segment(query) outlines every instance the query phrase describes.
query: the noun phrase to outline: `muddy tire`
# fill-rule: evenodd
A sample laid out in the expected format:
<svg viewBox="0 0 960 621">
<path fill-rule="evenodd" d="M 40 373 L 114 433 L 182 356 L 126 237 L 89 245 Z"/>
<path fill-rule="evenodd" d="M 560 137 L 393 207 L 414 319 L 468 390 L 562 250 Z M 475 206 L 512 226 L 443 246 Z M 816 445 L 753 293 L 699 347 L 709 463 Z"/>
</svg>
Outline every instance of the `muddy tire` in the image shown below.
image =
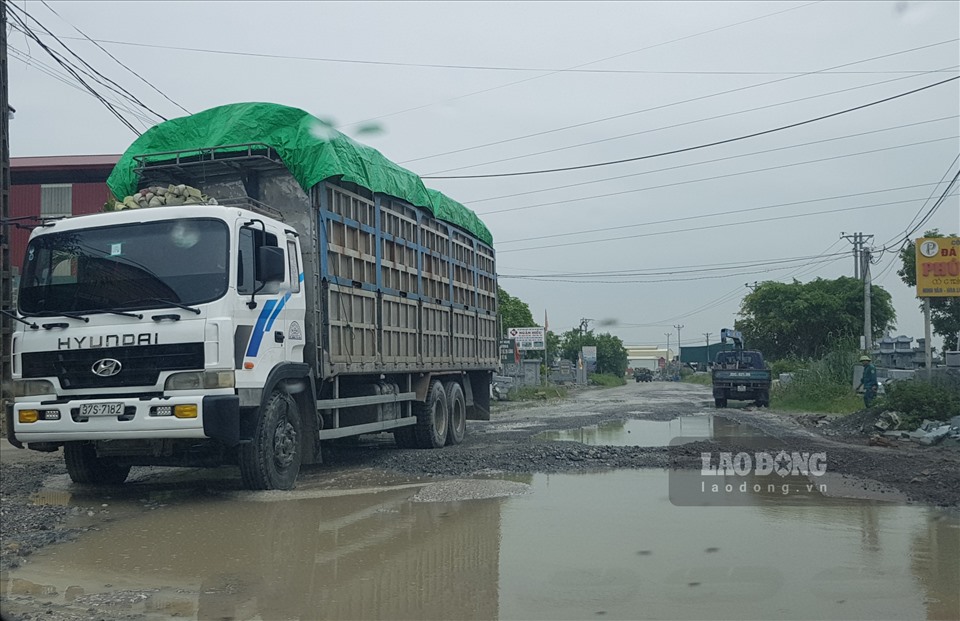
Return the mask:
<svg viewBox="0 0 960 621">
<path fill-rule="evenodd" d="M 718 408 L 726 408 L 727 406 L 727 399 L 725 398 L 715 398 L 715 407 Z"/>
<path fill-rule="evenodd" d="M 302 461 L 301 440 L 301 425 L 300 414 L 295 400 L 288 394 L 278 391 L 273 393 L 260 413 L 253 439 L 239 447 L 239 462 L 243 483 L 246 488 L 255 490 L 278 489 L 292 489 L 295 485 Z"/>
<path fill-rule="evenodd" d="M 446 440 L 446 445 L 458 445 L 463 441 L 466 429 L 466 407 L 463 389 L 457 381 L 449 381 L 444 386 L 447 398 L 448 418 L 449 422 Z"/>
<path fill-rule="evenodd" d="M 759 407 L 769 407 L 770 398 L 768 392 L 761 392 L 756 400 L 756 405 Z"/>
<path fill-rule="evenodd" d="M 414 411 L 417 417 L 417 423 L 414 427 L 416 446 L 422 449 L 439 448 L 445 445 L 447 437 L 449 422 L 449 415 L 446 394 L 442 384 L 438 381 L 433 381 L 427 395 L 425 403 L 417 403 L 414 407 Z"/>
<path fill-rule="evenodd" d="M 90 485 L 119 485 L 125 481 L 130 471 L 130 466 L 121 466 L 109 460 L 98 457 L 94 444 L 83 442 L 69 442 L 64 445 L 64 455 L 66 467 L 71 480 L 75 483 Z"/>
</svg>

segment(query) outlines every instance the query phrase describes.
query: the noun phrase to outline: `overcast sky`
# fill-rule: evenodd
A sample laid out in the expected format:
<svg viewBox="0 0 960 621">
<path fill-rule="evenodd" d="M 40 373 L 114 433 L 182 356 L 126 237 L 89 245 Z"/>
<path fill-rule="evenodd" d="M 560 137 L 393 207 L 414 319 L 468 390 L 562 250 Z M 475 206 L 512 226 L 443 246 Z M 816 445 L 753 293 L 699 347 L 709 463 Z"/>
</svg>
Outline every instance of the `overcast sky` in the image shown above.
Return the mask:
<svg viewBox="0 0 960 621">
<path fill-rule="evenodd" d="M 48 2 L 16 1 L 87 62 L 167 118 L 228 103 L 262 100 L 298 107 L 326 120 L 422 176 L 482 175 L 547 170 L 634 159 L 624 163 L 523 176 L 424 180 L 479 213 L 494 235 L 501 287 L 528 303 L 538 323 L 548 310 L 550 329 L 562 333 L 585 318 L 631 345 L 676 343 L 679 324 L 684 345 L 717 341 L 721 327 L 732 327 L 747 282 L 853 276 L 851 245 L 841 234 L 871 234 L 879 261 L 872 269 L 876 280 L 892 294 L 898 318 L 895 334 L 924 335 L 914 292 L 900 282 L 892 248 L 926 214 L 956 172 L 960 141 L 960 88 L 956 80 L 894 100 L 805 125 L 730 143 L 640 160 L 636 158 L 727 140 L 854 108 L 955 77 L 960 66 L 960 2 L 547 2 L 519 3 Z M 12 156 L 121 153 L 136 136 L 20 32 L 9 31 Z M 956 195 L 947 198 L 923 227 L 960 234 L 960 209 Z M 158 90 L 141 81 L 79 35 L 76 26 Z M 140 108 L 141 119 L 127 115 L 141 131 L 158 120 Z"/>
</svg>

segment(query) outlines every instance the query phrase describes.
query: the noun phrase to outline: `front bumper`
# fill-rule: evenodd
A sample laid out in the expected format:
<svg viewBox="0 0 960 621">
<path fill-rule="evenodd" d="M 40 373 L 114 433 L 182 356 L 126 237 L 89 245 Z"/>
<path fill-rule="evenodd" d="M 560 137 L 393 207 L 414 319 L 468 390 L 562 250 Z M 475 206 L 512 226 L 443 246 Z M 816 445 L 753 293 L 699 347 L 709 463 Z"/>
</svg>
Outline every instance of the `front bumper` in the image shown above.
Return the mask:
<svg viewBox="0 0 960 621">
<path fill-rule="evenodd" d="M 74 441 L 213 438 L 232 446 L 240 441 L 239 397 L 232 395 L 192 396 L 145 399 L 134 397 L 97 399 L 97 402 L 123 403 L 123 416 L 90 416 L 85 419 L 79 417 L 80 405 L 95 401 L 90 399 L 51 403 L 36 401 L 16 402 L 13 407 L 12 418 L 15 439 L 19 444 L 42 443 L 58 443 Z M 180 405 L 194 405 L 197 409 L 197 418 L 177 418 L 172 415 L 156 415 L 159 408 L 171 408 Z M 35 423 L 21 423 L 19 414 L 22 410 L 37 410 L 44 414 Z M 54 410 L 60 415 L 54 420 Z"/>
</svg>

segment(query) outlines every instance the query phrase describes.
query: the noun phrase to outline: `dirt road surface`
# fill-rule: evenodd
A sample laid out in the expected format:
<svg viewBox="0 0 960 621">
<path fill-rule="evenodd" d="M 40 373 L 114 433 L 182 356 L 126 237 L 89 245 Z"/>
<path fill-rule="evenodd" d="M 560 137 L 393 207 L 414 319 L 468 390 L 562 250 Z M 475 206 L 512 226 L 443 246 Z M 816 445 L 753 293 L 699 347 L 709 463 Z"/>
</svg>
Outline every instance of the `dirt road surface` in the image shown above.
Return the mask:
<svg viewBox="0 0 960 621">
<path fill-rule="evenodd" d="M 535 473 L 605 472 L 632 469 L 700 469 L 700 450 L 737 450 L 742 440 L 737 429 L 771 438 L 797 450 L 828 452 L 830 471 L 852 485 L 904 503 L 944 507 L 954 516 L 960 508 L 960 448 L 953 446 L 924 447 L 902 441 L 895 446 L 868 446 L 868 436 L 858 428 L 839 424 L 809 425 L 803 416 L 743 406 L 715 411 L 708 388 L 687 383 L 633 383 L 614 389 L 583 388 L 565 400 L 495 404 L 491 422 L 469 422 L 464 444 L 435 451 L 397 449 L 389 433 L 335 443 L 325 448 L 324 464 L 303 470 L 298 488 L 349 487 L 352 476 L 360 486 L 370 481 L 363 473 L 375 473 L 378 484 L 393 481 L 416 485 L 443 480 L 454 486 L 469 478 L 503 479 Z M 197 503 L 208 493 L 222 494 L 241 490 L 238 473 L 228 467 L 214 470 L 135 468 L 123 488 L 84 489 L 69 482 L 60 452 L 47 454 L 16 449 L 2 440 L 0 488 L 0 570 L 0 598 L 4 619 L 151 618 L 122 607 L 116 612 L 96 606 L 57 604 L 10 578 L 10 570 L 28 564 L 35 551 L 111 528 L 111 523 L 165 508 L 161 491 L 173 487 L 194 489 Z M 664 446 L 635 446 L 622 435 L 631 432 L 624 422 L 686 420 L 689 426 L 714 415 L 722 415 L 726 433 L 681 451 Z M 114 498 L 141 499 L 137 511 L 111 514 Z M 608 428 L 621 439 L 604 445 L 602 438 Z M 125 594 L 134 603 L 145 596 Z M 583 444 L 584 434 L 597 436 Z M 59 494 L 69 501 L 56 502 Z M 565 434 L 570 441 L 556 441 Z"/>
</svg>

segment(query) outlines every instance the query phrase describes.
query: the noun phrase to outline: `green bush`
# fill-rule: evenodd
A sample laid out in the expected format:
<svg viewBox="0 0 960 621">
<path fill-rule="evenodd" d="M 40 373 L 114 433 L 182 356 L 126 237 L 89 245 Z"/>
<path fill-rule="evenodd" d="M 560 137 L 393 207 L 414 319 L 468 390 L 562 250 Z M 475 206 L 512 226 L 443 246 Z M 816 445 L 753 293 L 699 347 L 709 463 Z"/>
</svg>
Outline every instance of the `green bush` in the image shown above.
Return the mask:
<svg viewBox="0 0 960 621">
<path fill-rule="evenodd" d="M 805 364 L 801 359 L 791 357 L 774 361 L 770 365 L 774 379 L 777 378 L 780 374 L 787 373 L 793 373 L 804 368 Z"/>
<path fill-rule="evenodd" d="M 901 419 L 903 427 L 914 429 L 920 425 L 923 419 L 938 420 L 946 420 L 960 413 L 960 391 L 946 378 L 935 377 L 930 380 L 918 379 L 898 381 L 885 385 L 886 393 L 881 404 L 885 409 L 894 410 L 902 414 Z"/>
<path fill-rule="evenodd" d="M 606 374 L 598 374 L 594 373 L 589 375 L 589 381 L 593 384 L 605 387 L 611 387 L 622 386 L 626 384 L 626 380 L 621 376 Z"/>
</svg>

